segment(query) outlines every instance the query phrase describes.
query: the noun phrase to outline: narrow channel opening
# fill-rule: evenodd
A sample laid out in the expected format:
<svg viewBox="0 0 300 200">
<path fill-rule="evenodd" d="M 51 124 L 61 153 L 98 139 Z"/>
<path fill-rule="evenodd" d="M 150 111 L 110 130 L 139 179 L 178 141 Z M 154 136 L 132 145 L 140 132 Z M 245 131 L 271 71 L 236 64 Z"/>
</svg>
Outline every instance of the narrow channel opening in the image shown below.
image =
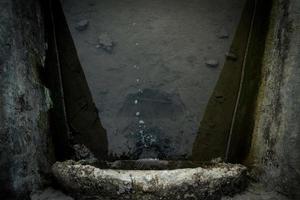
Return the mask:
<svg viewBox="0 0 300 200">
<path fill-rule="evenodd" d="M 153 1 L 139 0 L 113 1 L 105 0 L 97 1 L 51 0 L 45 3 L 48 39 L 47 69 L 49 73 L 48 86 L 51 90 L 54 103 L 52 125 L 58 158 L 63 160 L 74 156 L 79 159 L 93 155 L 99 162 L 94 165 L 104 168 L 121 169 L 159 169 L 192 168 L 209 161 L 217 162 L 222 161 L 240 163 L 246 158 L 251 141 L 255 102 L 260 80 L 260 64 L 262 59 L 271 1 L 249 0 L 234 0 L 230 1 L 220 0 L 157 0 Z"/>
</svg>

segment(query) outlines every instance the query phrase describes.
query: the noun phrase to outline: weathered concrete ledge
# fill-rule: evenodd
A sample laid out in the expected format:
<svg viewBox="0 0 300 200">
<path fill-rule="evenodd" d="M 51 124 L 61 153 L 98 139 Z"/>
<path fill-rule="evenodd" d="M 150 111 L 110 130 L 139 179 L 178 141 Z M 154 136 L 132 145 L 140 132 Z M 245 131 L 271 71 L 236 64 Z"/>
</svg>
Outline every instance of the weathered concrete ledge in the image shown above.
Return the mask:
<svg viewBox="0 0 300 200">
<path fill-rule="evenodd" d="M 204 199 L 220 199 L 224 195 L 232 195 L 243 190 L 247 185 L 247 170 L 244 166 L 236 164 L 230 164 L 220 163 L 213 166 L 184 169 L 168 170 L 123 170 L 101 169 L 88 165 L 83 165 L 72 161 L 56 162 L 52 168 L 54 175 L 61 186 L 77 199 L 98 199 L 102 200 L 125 199 L 152 200 L 163 199 L 163 200 L 188 199 L 195 199 L 199 200 Z"/>
<path fill-rule="evenodd" d="M 296 0 L 274 0 L 271 14 L 262 66 L 262 78 L 258 97 L 252 143 L 247 165 L 251 165 L 257 168 L 259 172 L 258 179 L 270 190 L 274 190 L 287 196 L 292 199 L 300 199 L 300 128 L 299 124 L 300 118 L 300 58 L 300 1 Z"/>
</svg>

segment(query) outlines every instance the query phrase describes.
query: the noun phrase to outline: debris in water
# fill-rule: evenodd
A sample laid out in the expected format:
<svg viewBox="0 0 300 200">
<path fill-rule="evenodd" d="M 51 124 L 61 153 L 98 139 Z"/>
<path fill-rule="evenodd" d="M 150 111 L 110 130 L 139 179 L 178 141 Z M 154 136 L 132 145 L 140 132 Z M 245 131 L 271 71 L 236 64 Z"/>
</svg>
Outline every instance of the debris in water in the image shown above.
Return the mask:
<svg viewBox="0 0 300 200">
<path fill-rule="evenodd" d="M 215 98 L 216 102 L 220 103 L 220 104 L 224 103 L 225 100 L 223 96 L 221 95 L 216 95 Z"/>
<path fill-rule="evenodd" d="M 111 52 L 113 49 L 114 43 L 110 36 L 106 33 L 101 33 L 103 34 L 99 35 L 98 40 L 98 45 L 99 45 L 98 47 L 103 49 L 109 52 Z"/>
<path fill-rule="evenodd" d="M 217 67 L 219 64 L 218 60 L 213 59 L 209 59 L 205 61 L 205 64 L 208 66 L 213 67 Z"/>
<path fill-rule="evenodd" d="M 82 31 L 86 30 L 89 24 L 89 20 L 82 20 L 78 22 L 77 22 L 75 27 L 78 31 Z"/>
<path fill-rule="evenodd" d="M 139 66 L 135 65 L 135 67 L 138 71 L 140 69 Z"/>
<path fill-rule="evenodd" d="M 237 55 L 232 52 L 228 52 L 227 54 L 226 52 L 226 58 L 231 60 L 235 60 L 233 61 L 237 60 Z"/>
<path fill-rule="evenodd" d="M 220 39 L 225 39 L 229 37 L 229 35 L 228 31 L 224 28 L 223 28 L 219 31 L 218 36 Z"/>
</svg>

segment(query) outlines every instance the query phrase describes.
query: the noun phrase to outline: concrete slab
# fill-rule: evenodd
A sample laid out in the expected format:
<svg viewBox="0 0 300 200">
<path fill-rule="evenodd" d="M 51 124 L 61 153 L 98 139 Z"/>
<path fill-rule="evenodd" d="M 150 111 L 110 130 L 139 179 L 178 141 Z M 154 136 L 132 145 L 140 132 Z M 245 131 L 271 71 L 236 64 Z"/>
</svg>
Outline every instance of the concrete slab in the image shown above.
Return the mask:
<svg viewBox="0 0 300 200">
<path fill-rule="evenodd" d="M 109 200 L 118 199 L 155 200 L 160 199 L 164 200 L 185 199 L 205 200 L 216 199 L 220 199 L 224 195 L 232 195 L 241 191 L 247 186 L 246 166 L 221 163 L 202 167 L 171 170 L 122 170 L 102 169 L 87 165 L 83 165 L 70 160 L 64 162 L 58 162 L 53 165 L 53 172 L 55 177 L 64 189 L 68 191 L 77 199 L 90 199 Z"/>
</svg>

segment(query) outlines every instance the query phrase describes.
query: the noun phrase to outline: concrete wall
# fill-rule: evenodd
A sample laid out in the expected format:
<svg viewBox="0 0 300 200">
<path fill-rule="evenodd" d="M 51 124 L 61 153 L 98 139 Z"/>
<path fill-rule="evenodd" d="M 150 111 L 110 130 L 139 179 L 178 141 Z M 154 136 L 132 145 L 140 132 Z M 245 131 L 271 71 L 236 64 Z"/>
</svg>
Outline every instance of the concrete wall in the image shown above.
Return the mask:
<svg viewBox="0 0 300 200">
<path fill-rule="evenodd" d="M 261 181 L 268 187 L 294 198 L 300 197 L 300 94 L 300 1 L 294 0 L 273 0 L 273 6 L 271 15 L 271 19 L 263 62 L 263 67 L 262 71 L 263 79 L 260 88 L 256 113 L 256 119 L 251 151 L 248 161 L 262 171 Z"/>
<path fill-rule="evenodd" d="M 43 21 L 40 8 L 37 1 L 31 0 L 24 1 L 20 0 L 1 0 L 0 3 L 0 76 L 0 175 L 0 199 L 6 199 L 8 195 L 13 193 L 19 195 L 23 194 L 36 189 L 43 183 L 42 175 L 47 173 L 52 160 L 52 147 L 48 124 L 48 116 L 47 112 L 51 105 L 49 97 L 48 91 L 43 85 L 41 81 L 40 73 L 43 69 L 44 61 L 45 45 L 43 31 Z M 21 199 L 25 199 L 24 195 Z"/>
</svg>

